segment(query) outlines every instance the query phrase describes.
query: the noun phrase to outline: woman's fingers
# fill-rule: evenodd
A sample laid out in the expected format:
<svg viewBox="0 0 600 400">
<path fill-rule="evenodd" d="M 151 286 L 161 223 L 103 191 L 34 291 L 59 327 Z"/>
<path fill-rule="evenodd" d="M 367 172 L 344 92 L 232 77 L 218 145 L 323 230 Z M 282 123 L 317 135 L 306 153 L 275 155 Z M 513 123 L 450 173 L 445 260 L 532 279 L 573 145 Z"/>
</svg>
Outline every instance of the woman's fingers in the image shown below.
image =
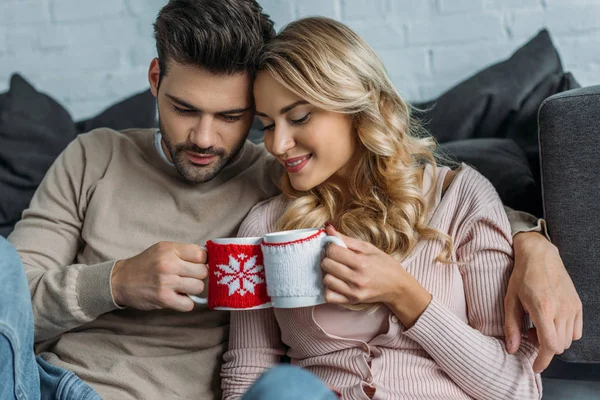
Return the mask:
<svg viewBox="0 0 600 400">
<path fill-rule="evenodd" d="M 326 288 L 342 295 L 347 298 L 351 295 L 353 291 L 346 282 L 330 274 L 326 274 L 324 277 L 323 282 Z"/>
<path fill-rule="evenodd" d="M 330 258 L 326 256 L 321 263 L 321 266 L 324 272 L 344 281 L 348 283 L 351 283 L 356 274 L 353 270 L 346 265 Z"/>
</svg>

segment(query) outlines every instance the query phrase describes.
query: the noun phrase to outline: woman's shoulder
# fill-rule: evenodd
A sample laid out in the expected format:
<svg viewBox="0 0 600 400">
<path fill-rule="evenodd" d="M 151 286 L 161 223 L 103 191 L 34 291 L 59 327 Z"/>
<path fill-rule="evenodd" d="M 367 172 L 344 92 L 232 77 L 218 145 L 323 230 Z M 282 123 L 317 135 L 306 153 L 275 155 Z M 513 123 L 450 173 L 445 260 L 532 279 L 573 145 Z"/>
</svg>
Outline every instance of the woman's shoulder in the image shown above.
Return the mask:
<svg viewBox="0 0 600 400">
<path fill-rule="evenodd" d="M 255 205 L 248 214 L 242 223 L 238 232 L 238 237 L 245 237 L 262 236 L 267 233 L 274 231 L 278 220 L 284 212 L 288 203 L 288 199 L 284 195 L 280 194 L 269 199 L 263 201 Z"/>
<path fill-rule="evenodd" d="M 488 179 L 475 169 L 468 165 L 463 163 L 452 175 L 446 174 L 446 180 L 444 183 L 447 187 L 444 197 L 444 204 L 456 214 L 460 214 L 466 219 L 489 214 L 492 210 L 496 211 L 503 208 L 502 202 L 496 190 Z"/>
<path fill-rule="evenodd" d="M 483 204 L 489 204 L 493 202 L 500 201 L 498 193 L 489 180 L 482 175 L 482 174 L 472 167 L 463 163 L 457 171 L 452 182 L 456 182 L 457 186 L 456 196 L 464 200 L 471 200 Z"/>
</svg>

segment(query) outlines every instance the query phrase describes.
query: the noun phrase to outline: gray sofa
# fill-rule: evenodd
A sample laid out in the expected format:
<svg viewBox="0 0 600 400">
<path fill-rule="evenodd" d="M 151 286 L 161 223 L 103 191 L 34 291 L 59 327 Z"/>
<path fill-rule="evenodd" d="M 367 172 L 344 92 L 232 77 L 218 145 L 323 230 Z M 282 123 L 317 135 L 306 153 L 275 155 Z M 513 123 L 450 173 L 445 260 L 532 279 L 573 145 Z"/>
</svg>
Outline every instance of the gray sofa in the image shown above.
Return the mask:
<svg viewBox="0 0 600 400">
<path fill-rule="evenodd" d="M 541 104 L 538 115 L 544 212 L 552 241 L 557 247 L 582 300 L 584 315 L 583 339 L 573 343 L 571 348 L 556 358 L 544 373 L 544 399 L 554 400 L 559 399 L 577 400 L 600 399 L 600 275 L 598 271 L 600 260 L 600 178 L 597 174 L 600 170 L 600 85 L 567 91 L 551 96 Z"/>
</svg>

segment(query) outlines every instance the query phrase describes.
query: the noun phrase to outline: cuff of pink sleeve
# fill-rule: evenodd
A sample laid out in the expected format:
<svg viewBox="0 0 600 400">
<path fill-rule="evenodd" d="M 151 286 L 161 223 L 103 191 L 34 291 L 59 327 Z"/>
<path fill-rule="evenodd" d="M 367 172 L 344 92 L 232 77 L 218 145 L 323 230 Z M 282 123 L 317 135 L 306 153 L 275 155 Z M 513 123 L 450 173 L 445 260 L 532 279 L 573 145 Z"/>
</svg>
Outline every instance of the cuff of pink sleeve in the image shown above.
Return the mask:
<svg viewBox="0 0 600 400">
<path fill-rule="evenodd" d="M 112 260 L 102 263 L 83 266 L 79 272 L 77 279 L 77 293 L 78 303 L 82 310 L 88 317 L 95 318 L 102 314 L 118 309 L 122 308 L 115 303 L 112 293 L 111 277 L 113 268 L 117 260 Z"/>
</svg>

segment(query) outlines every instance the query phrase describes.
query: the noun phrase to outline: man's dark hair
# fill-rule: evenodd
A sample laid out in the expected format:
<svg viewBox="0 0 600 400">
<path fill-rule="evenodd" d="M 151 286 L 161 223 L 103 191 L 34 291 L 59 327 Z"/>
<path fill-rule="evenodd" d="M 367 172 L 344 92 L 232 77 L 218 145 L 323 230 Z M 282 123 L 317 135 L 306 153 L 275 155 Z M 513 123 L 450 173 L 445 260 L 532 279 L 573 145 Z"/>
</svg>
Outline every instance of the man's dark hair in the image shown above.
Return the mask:
<svg viewBox="0 0 600 400">
<path fill-rule="evenodd" d="M 170 0 L 160 11 L 154 25 L 154 30 L 160 70 L 160 81 L 167 72 L 167 61 L 174 61 L 180 64 L 201 67 L 214 74 L 227 75 L 247 72 L 253 77 L 256 71 L 260 52 L 263 44 L 275 36 L 273 24 L 268 15 L 264 14 L 261 7 L 256 0 Z"/>
</svg>

